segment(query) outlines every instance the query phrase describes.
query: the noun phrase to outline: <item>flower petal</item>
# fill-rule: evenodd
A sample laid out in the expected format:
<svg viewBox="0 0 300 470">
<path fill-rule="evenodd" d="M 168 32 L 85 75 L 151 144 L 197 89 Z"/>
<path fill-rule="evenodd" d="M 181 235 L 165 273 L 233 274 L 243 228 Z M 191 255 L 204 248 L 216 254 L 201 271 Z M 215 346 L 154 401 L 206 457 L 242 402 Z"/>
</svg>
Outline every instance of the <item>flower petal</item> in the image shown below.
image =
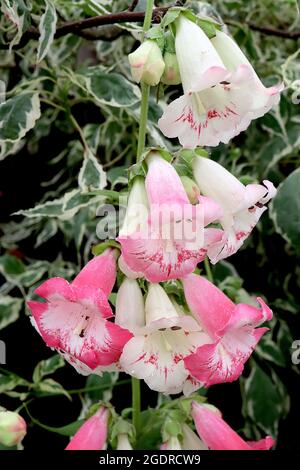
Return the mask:
<svg viewBox="0 0 300 470">
<path fill-rule="evenodd" d="M 202 334 L 195 332 L 189 333 L 182 330 L 176 330 L 156 331 L 146 336 L 137 336 L 131 339 L 125 346 L 120 359 L 120 363 L 123 369 L 129 374 L 144 380 L 151 389 L 165 393 L 180 393 L 189 374 L 184 366 L 183 359 L 189 352 L 194 350 L 198 342 L 202 340 Z"/>
<path fill-rule="evenodd" d="M 189 204 L 189 200 L 179 176 L 173 166 L 157 153 L 153 152 L 147 158 L 148 170 L 145 183 L 147 193 L 150 204 L 169 204 L 167 203 L 176 204 L 176 203 L 183 204 Z"/>
<path fill-rule="evenodd" d="M 214 411 L 213 411 L 206 406 L 194 402 L 192 409 L 192 416 L 194 420 L 198 434 L 203 442 L 207 445 L 210 450 L 251 450 L 251 447 Z"/>
<path fill-rule="evenodd" d="M 207 387 L 215 384 L 234 381 L 239 378 L 243 371 L 245 362 L 247 361 L 261 337 L 268 329 L 264 328 L 251 329 L 247 327 L 233 330 L 225 334 L 223 338 L 214 344 L 209 344 L 199 347 L 196 352 L 184 359 L 185 366 L 192 376 Z"/>
<path fill-rule="evenodd" d="M 175 48 L 183 86 L 185 93 L 196 91 L 213 86 L 225 79 L 228 73 L 222 61 L 213 46 L 211 42 L 201 28 L 192 21 L 188 20 L 184 15 L 181 15 L 176 23 L 176 27 Z"/>
<path fill-rule="evenodd" d="M 228 323 L 235 308 L 235 304 L 224 294 L 216 287 L 202 276 L 191 274 L 182 279 L 186 301 L 192 313 L 206 332 L 215 340 L 219 338 L 220 334 Z"/>
<path fill-rule="evenodd" d="M 128 331 L 118 326 L 103 319 L 96 308 L 88 304 L 76 302 L 71 302 L 67 300 L 57 300 L 46 304 L 47 309 L 44 308 L 38 309 L 35 303 L 29 305 L 33 307 L 32 313 L 40 333 L 47 345 L 56 349 L 62 353 L 66 352 L 69 356 L 73 356 L 81 362 L 82 362 L 92 369 L 102 365 L 109 365 L 117 361 L 122 351 L 124 344 L 130 339 L 131 335 Z"/>
<path fill-rule="evenodd" d="M 72 286 L 77 287 L 84 286 L 84 285 L 96 288 L 100 288 L 107 296 L 111 293 L 116 277 L 116 258 L 114 250 L 108 249 L 101 256 L 97 256 L 86 264 L 86 265 L 80 272 L 76 277 L 72 283 Z"/>
<path fill-rule="evenodd" d="M 109 412 L 107 408 L 102 407 L 82 425 L 71 440 L 65 450 L 102 450 L 106 442 L 107 437 L 108 425 Z"/>
</svg>

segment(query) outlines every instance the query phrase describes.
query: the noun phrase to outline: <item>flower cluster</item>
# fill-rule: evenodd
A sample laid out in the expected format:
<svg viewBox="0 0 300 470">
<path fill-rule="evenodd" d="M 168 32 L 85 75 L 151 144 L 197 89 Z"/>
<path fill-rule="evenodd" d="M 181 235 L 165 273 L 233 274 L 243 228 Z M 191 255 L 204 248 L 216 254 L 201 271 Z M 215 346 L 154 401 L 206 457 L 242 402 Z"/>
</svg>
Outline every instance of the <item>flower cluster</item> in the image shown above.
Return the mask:
<svg viewBox="0 0 300 470">
<path fill-rule="evenodd" d="M 147 176 L 136 176 L 132 182 L 124 221 L 117 239 L 120 249 L 108 249 L 88 263 L 71 283 L 61 278 L 52 278 L 38 287 L 35 293 L 45 301 L 28 301 L 33 324 L 48 346 L 54 349 L 80 373 L 87 375 L 116 370 L 144 380 L 151 389 L 166 394 L 184 393 L 187 397 L 200 388 L 235 380 L 241 375 L 245 363 L 268 328 L 261 325 L 272 319 L 272 311 L 261 298 L 257 299 L 259 305 L 236 304 L 204 276 L 193 272 L 207 256 L 213 264 L 237 252 L 249 235 L 266 209 L 267 202 L 276 195 L 276 190 L 271 182 L 244 185 L 217 162 L 194 152 L 190 165 L 189 187 L 163 152 L 153 149 L 147 153 L 143 165 Z M 184 94 L 167 107 L 158 124 L 167 137 L 177 137 L 184 147 L 193 148 L 199 145 L 215 146 L 222 142 L 226 143 L 249 125 L 252 119 L 261 116 L 277 103 L 282 86 L 265 88 L 242 52 L 229 36 L 220 31 L 210 40 L 197 24 L 181 13 L 175 23 L 175 54 L 163 53 L 153 39 L 146 40 L 129 58 L 134 80 L 155 86 L 160 80 L 168 84 L 182 83 Z M 219 411 L 193 401 L 191 414 L 199 436 L 185 422 L 177 435 L 171 435 L 162 445 L 161 449 L 269 449 L 274 443 L 269 437 L 256 443 L 245 442 L 223 420 Z M 110 411 L 102 406 L 77 432 L 66 449 L 101 449 L 105 446 Z M 115 284 L 118 268 L 122 277 L 117 294 L 114 314 L 108 300 Z M 126 429 L 118 434 L 118 448 L 130 450 L 131 446 Z M 180 295 L 172 295 L 167 289 L 169 280 L 176 280 Z"/>
<path fill-rule="evenodd" d="M 160 82 L 172 85 L 182 82 L 183 95 L 168 105 L 158 124 L 161 130 L 166 136 L 171 138 L 178 137 L 181 145 L 186 148 L 194 148 L 198 146 L 216 146 L 221 142 L 226 143 L 248 127 L 251 121 L 262 116 L 278 103 L 283 87 L 282 83 L 267 89 L 262 83 L 247 58 L 232 38 L 223 31 L 216 30 L 215 36 L 209 39 L 203 30 L 193 21 L 187 18 L 184 14 L 180 14 L 174 25 L 175 32 L 175 47 L 176 55 L 172 54 L 172 62 L 168 51 L 165 55 L 166 59 L 165 66 L 162 53 L 156 42 L 150 39 L 142 44 L 138 50 L 129 55 L 133 78 L 138 82 L 143 81 L 151 86 Z"/>
</svg>

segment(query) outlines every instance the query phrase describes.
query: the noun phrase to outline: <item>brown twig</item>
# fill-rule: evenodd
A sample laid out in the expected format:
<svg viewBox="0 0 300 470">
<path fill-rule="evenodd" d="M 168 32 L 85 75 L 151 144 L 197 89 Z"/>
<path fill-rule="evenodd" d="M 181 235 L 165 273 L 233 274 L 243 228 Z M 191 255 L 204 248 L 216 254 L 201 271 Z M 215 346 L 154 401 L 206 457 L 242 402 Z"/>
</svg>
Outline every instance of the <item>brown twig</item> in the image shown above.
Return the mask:
<svg viewBox="0 0 300 470">
<path fill-rule="evenodd" d="M 265 35 L 269 35 L 283 38 L 288 39 L 296 40 L 300 38 L 300 31 L 291 31 L 268 27 L 257 25 L 251 22 L 245 22 L 245 23 L 251 30 L 259 32 Z M 224 22 L 228 25 L 235 26 L 239 26 L 240 24 L 239 22 L 233 21 L 228 19 Z"/>
<path fill-rule="evenodd" d="M 95 36 L 91 33 L 83 34 L 84 30 L 106 25 L 115 25 L 125 23 L 138 23 L 143 21 L 144 17 L 144 12 L 126 11 L 114 13 L 82 19 L 82 20 L 66 22 L 58 26 L 55 34 L 55 38 L 59 38 L 71 33 L 78 35 L 83 35 L 90 39 L 97 39 L 96 34 Z M 300 38 L 300 31 L 287 31 L 274 28 L 258 26 L 252 23 L 246 23 L 252 30 L 260 32 L 267 35 L 271 35 L 288 39 L 296 39 Z M 23 47 L 32 39 L 38 39 L 40 35 L 39 30 L 34 27 L 30 27 L 23 36 L 19 44 L 14 49 L 19 49 Z M 158 7 L 153 10 L 152 23 L 159 23 L 163 17 L 171 6 L 167 7 Z M 227 19 L 226 24 L 236 26 L 240 23 Z M 8 49 L 9 45 L 0 45 L 0 49 Z M 182 4 L 185 2 L 176 2 L 175 5 Z"/>
<path fill-rule="evenodd" d="M 139 1 L 140 0 L 133 0 L 129 7 L 128 6 L 128 11 L 134 11 Z"/>
</svg>

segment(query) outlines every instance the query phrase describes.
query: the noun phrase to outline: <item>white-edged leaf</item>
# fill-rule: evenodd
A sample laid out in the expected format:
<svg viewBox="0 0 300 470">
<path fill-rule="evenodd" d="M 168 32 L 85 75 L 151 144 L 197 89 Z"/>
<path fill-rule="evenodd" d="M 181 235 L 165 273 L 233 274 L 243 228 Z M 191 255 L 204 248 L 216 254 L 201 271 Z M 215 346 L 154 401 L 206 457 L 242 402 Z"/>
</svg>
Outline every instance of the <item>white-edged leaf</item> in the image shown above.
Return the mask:
<svg viewBox="0 0 300 470">
<path fill-rule="evenodd" d="M 141 98 L 139 87 L 133 84 L 120 74 L 114 73 L 109 73 L 105 72 L 98 67 L 89 67 L 80 74 L 84 79 L 87 90 L 94 98 L 97 104 L 115 107 L 129 107 L 139 102 Z"/>
<path fill-rule="evenodd" d="M 27 92 L 15 96 L 0 105 L 0 145 L 8 142 L 13 144 L 21 140 L 29 130 L 33 128 L 37 119 L 39 119 L 41 114 L 40 109 L 40 102 L 38 93 Z"/>
<path fill-rule="evenodd" d="M 68 192 L 61 198 L 46 202 L 42 204 L 39 204 L 32 208 L 18 211 L 13 215 L 22 215 L 28 217 L 53 217 L 62 220 L 71 220 L 77 212 L 83 207 L 86 207 L 95 204 L 99 204 L 105 200 L 105 197 L 101 195 L 97 196 L 88 194 L 82 194 L 80 189 L 75 189 Z"/>
<path fill-rule="evenodd" d="M 48 52 L 50 48 L 53 41 L 56 30 L 57 18 L 56 10 L 54 5 L 51 0 L 45 0 L 46 8 L 44 14 L 42 15 L 39 27 L 40 36 L 39 41 L 37 56 L 37 63 L 41 62 Z"/>
<path fill-rule="evenodd" d="M 0 329 L 4 328 L 8 325 L 14 322 L 19 318 L 19 314 L 22 306 L 23 300 L 20 298 L 16 298 L 6 295 L 0 297 Z"/>
<path fill-rule="evenodd" d="M 300 220 L 299 216 L 300 210 L 300 168 L 298 168 L 287 177 L 280 185 L 276 196 L 271 204 L 270 211 L 270 216 L 274 222 L 276 231 L 293 247 L 297 253 L 300 253 Z"/>
<path fill-rule="evenodd" d="M 80 170 L 78 180 L 79 186 L 83 192 L 85 192 L 102 189 L 107 185 L 107 181 L 106 174 L 102 166 L 97 159 L 93 154 L 90 149 L 86 149 L 83 164 Z"/>
<path fill-rule="evenodd" d="M 65 362 L 62 356 L 58 354 L 56 354 L 51 357 L 45 360 L 40 361 L 36 366 L 33 373 L 33 379 L 34 383 L 38 383 L 44 377 L 53 373 L 58 369 L 64 367 L 65 363 Z"/>
<path fill-rule="evenodd" d="M 49 394 L 58 395 L 62 395 L 66 396 L 71 401 L 71 397 L 61 384 L 52 379 L 47 379 L 43 380 L 42 382 L 38 382 L 35 387 L 34 386 L 35 391 L 44 393 Z"/>
<path fill-rule="evenodd" d="M 15 35 L 10 43 L 10 51 L 13 46 L 19 44 L 22 36 L 30 22 L 30 11 L 26 4 L 23 0 L 1 0 L 1 10 L 8 19 L 13 23 L 17 30 Z"/>
</svg>

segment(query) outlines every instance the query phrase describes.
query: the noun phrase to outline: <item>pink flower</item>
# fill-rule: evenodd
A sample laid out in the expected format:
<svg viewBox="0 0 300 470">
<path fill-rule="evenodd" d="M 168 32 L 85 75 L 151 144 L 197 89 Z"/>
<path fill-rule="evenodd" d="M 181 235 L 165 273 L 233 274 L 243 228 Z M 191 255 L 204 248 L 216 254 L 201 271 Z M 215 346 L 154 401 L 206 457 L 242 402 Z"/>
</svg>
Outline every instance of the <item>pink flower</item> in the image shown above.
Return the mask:
<svg viewBox="0 0 300 470">
<path fill-rule="evenodd" d="M 88 263 L 71 283 L 62 278 L 51 278 L 37 288 L 35 293 L 45 299 L 45 303 L 34 301 L 27 302 L 33 316 L 32 320 L 34 325 L 48 346 L 57 350 L 79 372 L 85 375 L 92 373 L 101 373 L 102 370 L 106 370 L 117 362 L 124 346 L 131 336 L 130 332 L 107 320 L 114 315 L 108 302 L 108 297 L 115 282 L 116 274 L 116 265 L 115 254 L 113 250 L 108 250 L 100 256 L 96 257 Z"/>
<path fill-rule="evenodd" d="M 183 359 L 195 351 L 198 346 L 207 342 L 208 336 L 202 332 L 198 323 L 190 315 L 185 315 L 167 295 L 162 287 L 158 284 L 150 284 L 145 304 L 146 319 L 142 328 L 140 324 L 140 316 L 133 316 L 130 327 L 135 336 L 126 344 L 120 358 L 120 364 L 124 371 L 133 376 L 144 380 L 151 389 L 168 394 L 179 393 L 186 390 L 190 391 L 200 387 L 195 381 L 191 386 L 189 372 L 185 367 Z M 137 319 L 136 327 L 133 326 L 133 318 Z"/>
<path fill-rule="evenodd" d="M 65 450 L 102 450 L 106 443 L 107 438 L 108 424 L 109 413 L 108 409 L 103 406 L 81 426 L 74 436 L 70 441 Z"/>
<path fill-rule="evenodd" d="M 184 293 L 189 307 L 192 313 L 211 340 L 198 347 L 196 351 L 184 359 L 185 368 L 190 372 L 192 377 L 206 386 L 224 382 L 230 382 L 236 380 L 241 374 L 245 364 L 261 337 L 269 329 L 264 327 L 256 328 L 267 320 L 271 320 L 272 312 L 260 297 L 256 300 L 261 304 L 261 309 L 245 304 L 236 305 L 223 293 L 216 287 L 202 276 L 192 274 L 183 279 Z"/>
<path fill-rule="evenodd" d="M 220 222 L 224 231 L 221 239 L 208 247 L 208 255 L 211 261 L 215 264 L 220 260 L 232 255 L 240 248 L 255 226 L 263 213 L 268 208 L 264 205 L 277 194 L 274 186 L 270 181 L 264 180 L 263 185 L 255 184 L 249 184 L 245 186 L 226 169 L 216 162 L 208 158 L 198 157 L 193 161 L 194 176 L 201 191 L 204 195 L 210 197 L 222 208 L 223 212 Z"/>
<path fill-rule="evenodd" d="M 249 62 L 234 41 L 224 33 L 218 31 L 215 38 L 210 41 L 201 28 L 181 14 L 176 23 L 176 30 L 175 47 L 184 93 L 181 97 L 172 102 L 166 109 L 158 124 L 162 132 L 168 137 L 178 137 L 181 145 L 187 148 L 194 148 L 198 146 L 216 146 L 221 142 L 228 143 L 230 139 L 237 135 L 248 127 L 252 119 L 262 116 L 271 109 L 274 104 L 278 104 L 280 91 L 284 88 L 281 85 L 267 89 L 263 85 Z"/>
<path fill-rule="evenodd" d="M 125 222 L 118 238 L 122 246 L 122 252 L 123 260 L 130 270 L 142 274 L 149 282 L 158 282 L 180 278 L 186 274 L 193 272 L 197 264 L 203 260 L 210 245 L 220 240 L 223 234 L 221 230 L 210 228 L 204 230 L 204 227 L 219 218 L 222 214 L 218 205 L 208 198 L 199 196 L 199 204 L 193 205 L 190 202 L 179 177 L 172 165 L 158 154 L 153 152 L 147 159 L 148 171 L 145 183 L 144 196 L 142 193 L 140 180 L 134 184 L 129 199 Z"/>
<path fill-rule="evenodd" d="M 202 441 L 207 445 L 210 450 L 268 450 L 274 446 L 275 442 L 272 437 L 269 436 L 256 442 L 249 441 L 247 442 L 240 437 L 222 418 L 218 410 L 212 410 L 208 405 L 204 405 L 193 402 L 192 414 L 196 427 L 198 433 Z"/>
</svg>

